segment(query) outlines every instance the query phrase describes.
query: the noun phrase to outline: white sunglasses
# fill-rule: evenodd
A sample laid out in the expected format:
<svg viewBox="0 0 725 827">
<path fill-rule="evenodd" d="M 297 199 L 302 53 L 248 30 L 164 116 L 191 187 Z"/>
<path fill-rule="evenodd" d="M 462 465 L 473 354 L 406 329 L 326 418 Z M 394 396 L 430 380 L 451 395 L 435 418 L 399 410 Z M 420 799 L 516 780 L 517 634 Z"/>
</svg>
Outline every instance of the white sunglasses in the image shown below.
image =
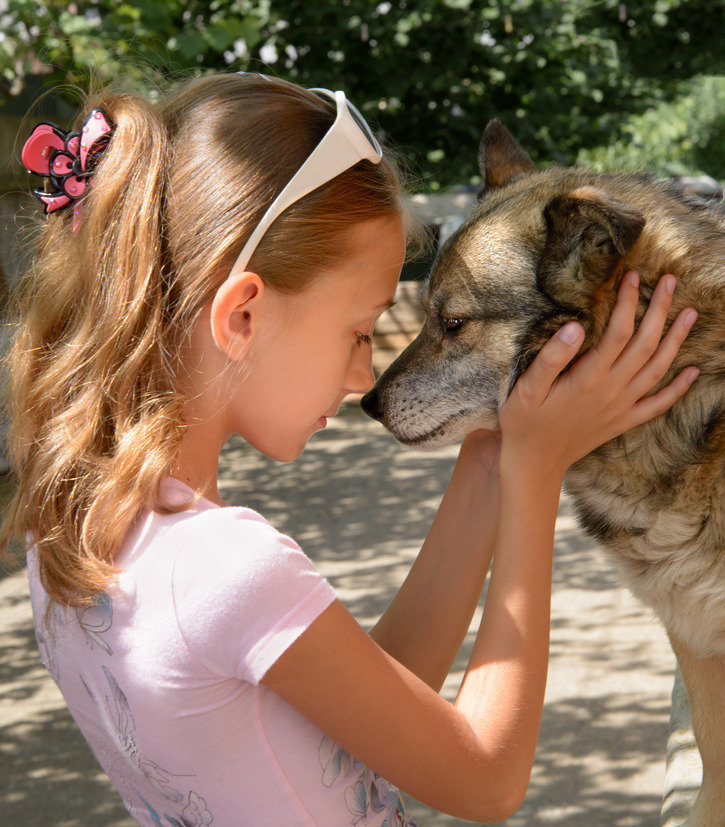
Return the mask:
<svg viewBox="0 0 725 827">
<path fill-rule="evenodd" d="M 334 91 L 313 87 L 310 91 L 333 100 L 337 106 L 336 119 L 315 148 L 272 203 L 248 239 L 229 273 L 244 271 L 263 236 L 275 219 L 294 202 L 331 180 L 361 160 L 368 160 L 376 164 L 382 160 L 382 148 L 359 111 L 346 97 L 343 91 Z"/>
</svg>

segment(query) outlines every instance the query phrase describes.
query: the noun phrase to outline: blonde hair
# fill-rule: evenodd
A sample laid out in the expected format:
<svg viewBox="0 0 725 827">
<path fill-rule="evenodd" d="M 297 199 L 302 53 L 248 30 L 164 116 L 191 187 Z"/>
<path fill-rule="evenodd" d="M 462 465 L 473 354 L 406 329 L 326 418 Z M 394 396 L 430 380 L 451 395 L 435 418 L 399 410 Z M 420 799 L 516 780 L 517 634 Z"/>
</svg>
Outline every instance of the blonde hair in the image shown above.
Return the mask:
<svg viewBox="0 0 725 827">
<path fill-rule="evenodd" d="M 76 124 L 94 107 L 102 108 L 114 126 L 113 136 L 95 173 L 94 186 L 83 202 L 79 231 L 71 233 L 71 207 L 40 220 L 33 263 L 13 292 L 14 311 L 18 319 L 6 365 L 8 450 L 17 488 L 0 529 L 0 549 L 15 537 L 24 546 L 27 538 L 37 546 L 41 581 L 54 602 L 72 606 L 88 602 L 118 574 L 113 559 L 141 507 L 171 514 L 188 508 L 200 496 L 175 507 L 162 501 L 161 484 L 172 468 L 185 428 L 183 413 L 187 400 L 179 380 L 179 355 L 198 314 L 213 298 L 257 221 L 334 121 L 334 104 L 292 83 L 251 75 L 223 74 L 188 80 L 157 105 L 142 96 L 105 89 L 90 96 Z M 403 213 L 401 181 L 394 165 L 386 158 L 377 166 L 364 160 L 294 204 L 272 224 L 248 265 L 276 289 L 301 292 L 316 275 L 345 259 L 347 231 L 357 222 Z"/>
</svg>

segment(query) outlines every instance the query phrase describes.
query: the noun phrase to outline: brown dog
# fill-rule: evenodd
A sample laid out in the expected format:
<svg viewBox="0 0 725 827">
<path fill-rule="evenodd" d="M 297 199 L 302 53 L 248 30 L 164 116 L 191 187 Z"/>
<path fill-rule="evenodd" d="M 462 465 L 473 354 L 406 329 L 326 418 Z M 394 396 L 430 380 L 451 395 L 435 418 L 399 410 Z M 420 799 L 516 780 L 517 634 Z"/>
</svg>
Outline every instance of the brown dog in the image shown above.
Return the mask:
<svg viewBox="0 0 725 827">
<path fill-rule="evenodd" d="M 640 272 L 639 324 L 660 275 L 670 272 L 679 278 L 668 322 L 688 305 L 698 310 L 698 320 L 657 389 L 669 383 L 686 364 L 702 369 L 696 384 L 669 411 L 598 448 L 569 468 L 564 483 L 574 502 L 581 526 L 615 555 L 633 592 L 656 611 L 667 629 L 687 686 L 698 745 L 703 759 L 703 785 L 688 824 L 706 827 L 725 824 L 725 385 L 725 209 L 685 195 L 676 185 L 641 174 L 598 174 L 584 169 L 558 168 L 539 170 L 499 122 L 491 121 L 484 132 L 479 158 L 483 183 L 478 209 L 439 252 L 424 293 L 425 322 L 421 333 L 381 377 L 362 403 L 366 411 L 382 421 L 401 442 L 423 448 L 453 442 L 475 428 L 498 428 L 498 412 L 518 378 L 550 336 L 569 320 L 578 320 L 587 331 L 581 354 L 598 342 L 613 307 L 619 282 L 628 269 Z"/>
</svg>

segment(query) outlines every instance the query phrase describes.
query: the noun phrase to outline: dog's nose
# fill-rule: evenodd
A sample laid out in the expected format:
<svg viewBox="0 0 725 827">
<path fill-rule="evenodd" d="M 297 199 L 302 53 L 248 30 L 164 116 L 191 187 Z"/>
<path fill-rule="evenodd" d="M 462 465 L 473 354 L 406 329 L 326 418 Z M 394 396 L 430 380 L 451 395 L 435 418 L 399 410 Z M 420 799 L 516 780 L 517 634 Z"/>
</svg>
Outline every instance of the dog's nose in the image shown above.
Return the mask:
<svg viewBox="0 0 725 827">
<path fill-rule="evenodd" d="M 383 414 L 383 407 L 379 396 L 375 388 L 364 395 L 361 400 L 361 406 L 365 412 L 371 417 L 378 420 L 382 418 Z"/>
</svg>

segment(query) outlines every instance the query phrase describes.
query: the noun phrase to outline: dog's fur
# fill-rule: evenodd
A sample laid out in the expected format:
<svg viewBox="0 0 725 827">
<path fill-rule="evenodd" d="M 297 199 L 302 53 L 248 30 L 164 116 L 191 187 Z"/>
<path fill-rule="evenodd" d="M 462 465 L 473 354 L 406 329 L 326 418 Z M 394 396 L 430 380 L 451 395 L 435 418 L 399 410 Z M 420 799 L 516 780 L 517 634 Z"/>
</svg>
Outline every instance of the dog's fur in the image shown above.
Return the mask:
<svg viewBox="0 0 725 827">
<path fill-rule="evenodd" d="M 424 291 L 425 322 L 421 333 L 382 376 L 362 405 L 406 444 L 428 448 L 454 441 L 475 428 L 498 428 L 498 412 L 518 378 L 550 336 L 569 320 L 578 320 L 587 332 L 580 355 L 597 343 L 608 321 L 623 273 L 636 269 L 640 275 L 639 323 L 660 275 L 672 272 L 679 278 L 668 323 L 686 306 L 694 307 L 700 315 L 671 368 L 653 392 L 669 383 L 685 365 L 697 365 L 702 372 L 693 386 L 669 411 L 598 448 L 569 468 L 564 481 L 583 528 L 613 553 L 634 593 L 658 613 L 669 633 L 686 682 L 704 768 L 704 783 L 689 823 L 709 826 L 725 824 L 725 386 L 725 209 L 685 195 L 676 185 L 644 174 L 598 174 L 584 169 L 562 168 L 537 169 L 499 121 L 492 121 L 485 130 L 479 156 L 483 183 L 478 209 L 440 251 Z"/>
</svg>

